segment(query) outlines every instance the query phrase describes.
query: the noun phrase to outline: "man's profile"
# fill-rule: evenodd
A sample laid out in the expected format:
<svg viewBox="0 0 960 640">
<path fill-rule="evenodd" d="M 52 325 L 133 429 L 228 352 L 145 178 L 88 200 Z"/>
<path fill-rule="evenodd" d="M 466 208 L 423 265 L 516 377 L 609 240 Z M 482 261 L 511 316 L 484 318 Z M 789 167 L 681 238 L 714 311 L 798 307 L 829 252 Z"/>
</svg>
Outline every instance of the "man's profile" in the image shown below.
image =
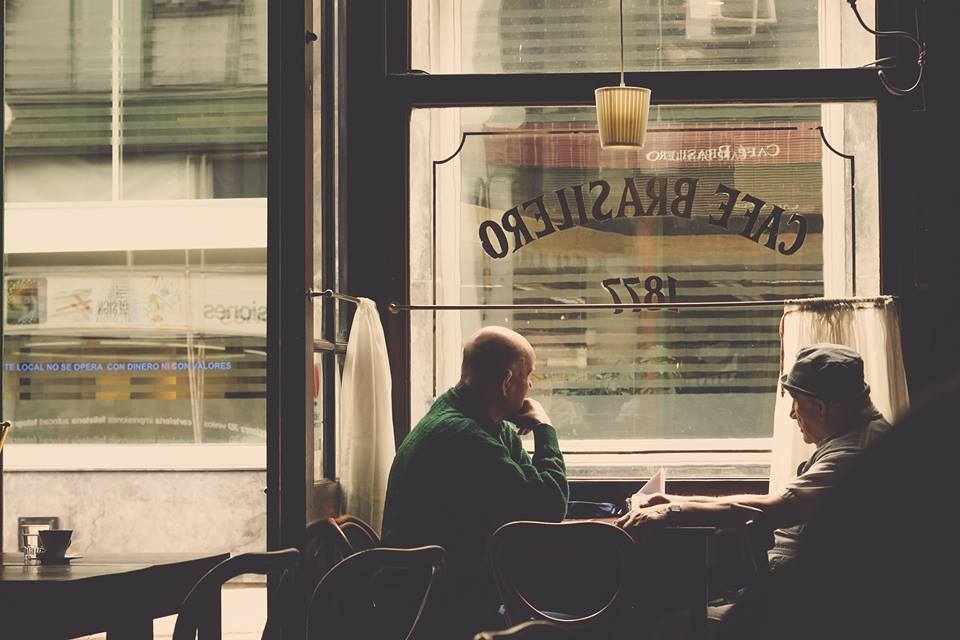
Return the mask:
<svg viewBox="0 0 960 640">
<path fill-rule="evenodd" d="M 670 521 L 682 524 L 736 525 L 743 515 L 739 505 L 762 510 L 767 523 L 775 529 L 775 544 L 768 557 L 773 570 L 795 556 L 798 538 L 813 511 L 836 482 L 838 475 L 860 451 L 891 427 L 871 402 L 869 385 L 864 380 L 863 360 L 857 352 L 843 345 L 817 344 L 801 349 L 791 370 L 780 379 L 783 389 L 791 394 L 793 401 L 790 415 L 796 422 L 805 442 L 817 445 L 816 449 L 808 461 L 801 465 L 797 476 L 781 492 L 764 495 L 704 496 L 680 496 L 657 494 L 620 519 L 617 524 L 628 529 L 641 528 Z"/>
</svg>

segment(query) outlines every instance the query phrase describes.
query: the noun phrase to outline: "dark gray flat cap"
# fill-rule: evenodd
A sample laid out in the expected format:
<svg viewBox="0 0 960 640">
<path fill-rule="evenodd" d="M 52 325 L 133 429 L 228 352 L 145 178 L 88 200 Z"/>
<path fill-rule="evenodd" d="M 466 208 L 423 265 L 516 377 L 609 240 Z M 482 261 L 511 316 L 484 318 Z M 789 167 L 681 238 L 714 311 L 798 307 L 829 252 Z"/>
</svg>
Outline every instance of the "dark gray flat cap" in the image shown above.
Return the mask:
<svg viewBox="0 0 960 640">
<path fill-rule="evenodd" d="M 869 394 L 870 389 L 864 378 L 864 366 L 862 358 L 855 350 L 842 345 L 823 343 L 802 348 L 798 353 L 796 360 L 790 372 L 781 376 L 780 381 L 784 388 L 827 401 L 842 401 L 859 399 Z"/>
</svg>

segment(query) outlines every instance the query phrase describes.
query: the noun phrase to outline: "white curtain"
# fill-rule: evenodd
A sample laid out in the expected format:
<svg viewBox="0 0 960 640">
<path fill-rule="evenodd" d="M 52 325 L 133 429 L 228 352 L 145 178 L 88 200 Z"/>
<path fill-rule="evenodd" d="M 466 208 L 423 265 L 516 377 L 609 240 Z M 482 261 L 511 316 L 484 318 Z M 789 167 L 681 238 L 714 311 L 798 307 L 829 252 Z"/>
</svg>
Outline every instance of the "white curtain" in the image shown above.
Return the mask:
<svg viewBox="0 0 960 640">
<path fill-rule="evenodd" d="M 392 417 L 391 376 L 384 334 L 375 303 L 369 299 L 361 298 L 351 327 L 344 366 L 340 398 L 338 462 L 340 482 L 344 492 L 346 511 L 366 521 L 379 531 L 381 527 L 387 480 L 395 449 Z"/>
<path fill-rule="evenodd" d="M 909 404 L 902 352 L 898 305 L 893 297 L 792 301 L 785 304 L 781 325 L 781 373 L 790 370 L 800 349 L 815 343 L 834 343 L 850 346 L 863 356 L 865 378 L 871 389 L 871 397 L 878 410 L 891 422 L 906 410 Z M 794 420 L 790 418 L 791 398 L 788 393 L 781 394 L 778 384 L 774 421 L 774 438 L 770 488 L 771 492 L 779 491 L 795 474 L 799 464 L 809 458 L 815 447 L 804 443 Z"/>
</svg>

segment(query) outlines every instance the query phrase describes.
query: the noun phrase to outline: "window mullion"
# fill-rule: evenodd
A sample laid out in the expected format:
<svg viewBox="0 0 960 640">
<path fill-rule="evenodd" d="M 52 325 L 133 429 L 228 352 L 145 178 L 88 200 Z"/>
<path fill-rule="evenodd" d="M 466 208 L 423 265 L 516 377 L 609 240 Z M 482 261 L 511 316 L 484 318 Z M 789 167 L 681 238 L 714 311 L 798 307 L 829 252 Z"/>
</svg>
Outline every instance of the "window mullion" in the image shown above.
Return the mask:
<svg viewBox="0 0 960 640">
<path fill-rule="evenodd" d="M 123 8 L 121 0 L 113 0 L 112 4 L 111 47 L 111 190 L 111 201 L 116 202 L 121 199 L 121 184 L 122 174 L 121 170 L 122 120 L 122 77 L 121 66 L 122 62 L 123 32 L 122 26 L 123 14 Z"/>
<path fill-rule="evenodd" d="M 653 102 L 658 104 L 681 103 L 848 101 L 877 99 L 884 91 L 874 69 L 830 69 L 824 70 L 734 71 L 639 73 L 626 73 L 627 85 L 650 87 L 653 91 Z M 480 74 L 452 75 L 392 74 L 383 79 L 384 89 L 397 100 L 415 107 L 438 107 L 463 105 L 496 106 L 593 104 L 595 88 L 612 84 L 615 74 L 603 73 L 575 73 L 571 74 Z"/>
</svg>

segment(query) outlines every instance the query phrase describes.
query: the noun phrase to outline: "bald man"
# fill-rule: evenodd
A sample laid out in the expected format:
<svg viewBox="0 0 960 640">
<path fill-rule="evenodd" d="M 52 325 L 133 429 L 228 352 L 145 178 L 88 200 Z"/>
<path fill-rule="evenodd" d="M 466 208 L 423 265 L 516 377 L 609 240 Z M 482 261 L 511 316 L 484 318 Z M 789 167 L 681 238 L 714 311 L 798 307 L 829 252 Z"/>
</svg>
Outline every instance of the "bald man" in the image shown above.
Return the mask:
<svg viewBox="0 0 960 640">
<path fill-rule="evenodd" d="M 412 547 L 436 543 L 447 549 L 455 604 L 465 609 L 457 614 L 468 628 L 473 615 L 478 630 L 491 621 L 482 617 L 495 612 L 499 602 L 491 572 L 485 561 L 486 544 L 492 532 L 504 523 L 516 520 L 560 521 L 565 515 L 568 493 L 564 462 L 553 425 L 540 403 L 526 396 L 532 387 L 530 376 L 536 365 L 535 351 L 522 335 L 502 327 L 486 327 L 469 338 L 464 347 L 460 383 L 440 396 L 399 447 L 389 476 L 383 525 L 383 543 L 387 546 Z M 532 459 L 522 445 L 518 434 L 534 433 L 535 448 Z"/>
</svg>

